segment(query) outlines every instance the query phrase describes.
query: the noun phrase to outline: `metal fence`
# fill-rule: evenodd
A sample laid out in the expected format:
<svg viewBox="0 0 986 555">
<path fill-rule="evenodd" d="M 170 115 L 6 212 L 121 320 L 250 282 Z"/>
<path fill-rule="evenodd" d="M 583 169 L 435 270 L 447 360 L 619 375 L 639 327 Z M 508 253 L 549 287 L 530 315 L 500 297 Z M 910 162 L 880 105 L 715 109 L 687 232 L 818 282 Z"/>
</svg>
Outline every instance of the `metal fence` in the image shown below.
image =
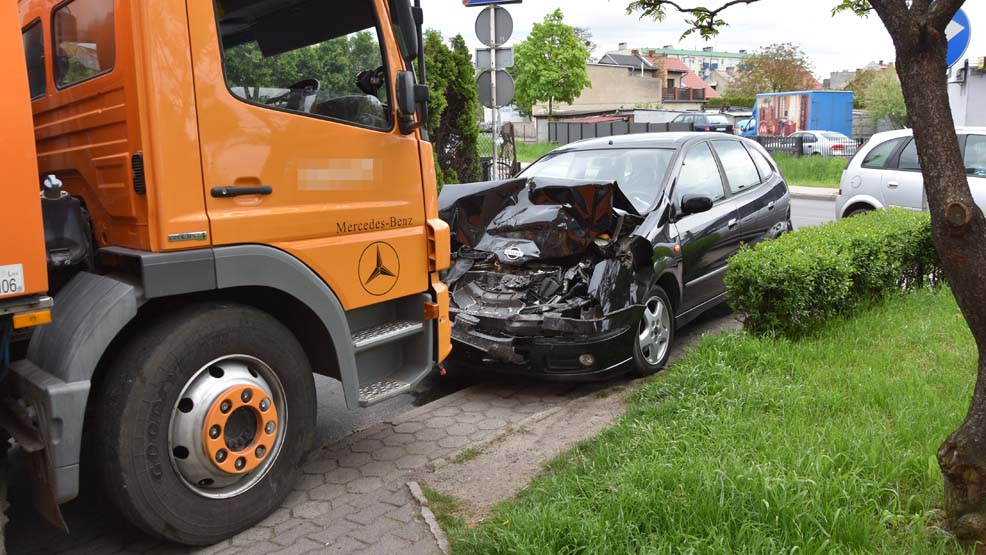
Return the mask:
<svg viewBox="0 0 986 555">
<path fill-rule="evenodd" d="M 676 131 L 692 131 L 692 124 L 680 123 L 631 123 L 624 121 L 612 121 L 608 122 L 586 123 L 551 122 L 548 125 L 549 142 L 558 143 L 562 145 L 585 139 L 632 134 L 652 133 Z"/>
<path fill-rule="evenodd" d="M 811 135 L 797 135 L 795 136 L 758 136 L 754 138 L 771 154 L 778 153 L 794 156 L 837 156 L 852 157 L 865 142 L 865 138 L 831 137 Z"/>
</svg>

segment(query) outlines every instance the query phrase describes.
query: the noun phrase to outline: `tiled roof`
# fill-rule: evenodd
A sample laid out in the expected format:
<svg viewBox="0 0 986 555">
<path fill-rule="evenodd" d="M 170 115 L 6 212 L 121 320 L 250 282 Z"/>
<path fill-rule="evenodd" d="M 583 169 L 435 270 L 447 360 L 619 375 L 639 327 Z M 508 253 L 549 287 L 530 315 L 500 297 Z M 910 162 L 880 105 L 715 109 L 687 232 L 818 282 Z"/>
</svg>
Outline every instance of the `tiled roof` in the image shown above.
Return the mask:
<svg viewBox="0 0 986 555">
<path fill-rule="evenodd" d="M 599 60 L 600 64 L 625 66 L 637 68 L 644 64 L 646 69 L 653 69 L 652 64 L 646 59 L 640 56 L 616 54 L 610 54 L 608 53 Z M 606 61 L 608 57 L 610 61 Z"/>
</svg>

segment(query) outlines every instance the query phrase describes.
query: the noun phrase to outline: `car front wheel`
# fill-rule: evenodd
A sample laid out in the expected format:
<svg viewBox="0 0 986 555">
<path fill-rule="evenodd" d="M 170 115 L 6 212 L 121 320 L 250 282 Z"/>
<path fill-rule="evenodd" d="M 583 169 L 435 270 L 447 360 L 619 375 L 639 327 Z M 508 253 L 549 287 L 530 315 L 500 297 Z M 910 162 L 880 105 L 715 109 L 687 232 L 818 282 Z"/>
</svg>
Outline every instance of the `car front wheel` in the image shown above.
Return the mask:
<svg viewBox="0 0 986 555">
<path fill-rule="evenodd" d="M 639 376 L 646 376 L 654 374 L 660 370 L 666 365 L 669 358 L 675 334 L 675 320 L 671 302 L 666 293 L 659 287 L 655 287 L 648 296 L 638 326 L 633 355 L 634 373 Z"/>
</svg>

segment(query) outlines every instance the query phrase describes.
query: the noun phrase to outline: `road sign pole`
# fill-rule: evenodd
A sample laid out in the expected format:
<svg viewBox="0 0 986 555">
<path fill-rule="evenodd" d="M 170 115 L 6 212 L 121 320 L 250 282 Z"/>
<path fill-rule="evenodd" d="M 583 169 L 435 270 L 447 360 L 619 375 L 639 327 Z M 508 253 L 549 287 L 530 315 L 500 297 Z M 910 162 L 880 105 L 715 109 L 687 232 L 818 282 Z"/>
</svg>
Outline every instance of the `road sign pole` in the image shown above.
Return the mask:
<svg viewBox="0 0 986 555">
<path fill-rule="evenodd" d="M 498 127 L 498 113 L 499 109 L 497 101 L 497 81 L 496 77 L 497 67 L 495 52 L 496 46 L 496 12 L 497 8 L 495 5 L 486 9 L 491 10 L 490 25 L 490 33 L 493 43 L 491 55 L 492 78 L 491 81 L 492 105 L 493 105 L 491 114 L 492 118 L 491 125 L 492 137 L 492 163 L 490 177 L 495 180 L 498 160 L 498 147 L 497 143 Z"/>
</svg>

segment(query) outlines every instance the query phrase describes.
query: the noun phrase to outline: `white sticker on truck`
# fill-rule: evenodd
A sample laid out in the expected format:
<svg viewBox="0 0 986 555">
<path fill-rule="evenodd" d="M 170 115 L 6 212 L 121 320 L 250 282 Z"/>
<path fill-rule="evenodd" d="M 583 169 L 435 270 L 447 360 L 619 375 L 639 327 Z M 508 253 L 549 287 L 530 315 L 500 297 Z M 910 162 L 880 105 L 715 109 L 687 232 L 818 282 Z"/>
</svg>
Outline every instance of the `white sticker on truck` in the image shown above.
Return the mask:
<svg viewBox="0 0 986 555">
<path fill-rule="evenodd" d="M 0 266 L 0 297 L 20 294 L 25 291 L 23 268 L 23 264 L 16 264 L 12 265 L 6 265 Z"/>
</svg>

